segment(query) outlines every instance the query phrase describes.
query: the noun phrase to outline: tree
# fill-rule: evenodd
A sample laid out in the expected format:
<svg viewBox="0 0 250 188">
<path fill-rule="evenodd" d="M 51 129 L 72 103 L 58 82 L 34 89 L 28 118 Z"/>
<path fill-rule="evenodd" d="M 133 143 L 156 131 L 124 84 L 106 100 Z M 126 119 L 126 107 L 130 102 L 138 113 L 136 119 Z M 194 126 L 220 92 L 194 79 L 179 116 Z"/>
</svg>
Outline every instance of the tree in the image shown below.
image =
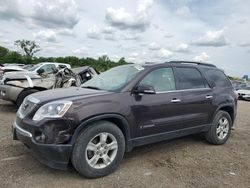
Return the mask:
<svg viewBox="0 0 250 188">
<path fill-rule="evenodd" d="M 127 63 L 124 57 L 121 57 L 119 61 L 117 62 L 120 64 L 126 64 Z"/>
<path fill-rule="evenodd" d="M 0 46 L 0 58 L 3 58 L 9 51 L 7 48 Z"/>
<path fill-rule="evenodd" d="M 13 51 L 9 51 L 4 57 L 3 59 L 3 63 L 9 63 L 7 64 L 16 63 L 21 64 L 25 63 L 25 61 L 21 54 L 17 52 Z"/>
<path fill-rule="evenodd" d="M 27 63 L 32 60 L 33 55 L 37 52 L 41 50 L 39 45 L 37 44 L 33 41 L 26 40 L 22 39 L 23 40 L 19 40 L 15 41 L 15 45 L 20 48 L 22 48 L 20 49 L 24 52 L 27 59 Z"/>
</svg>

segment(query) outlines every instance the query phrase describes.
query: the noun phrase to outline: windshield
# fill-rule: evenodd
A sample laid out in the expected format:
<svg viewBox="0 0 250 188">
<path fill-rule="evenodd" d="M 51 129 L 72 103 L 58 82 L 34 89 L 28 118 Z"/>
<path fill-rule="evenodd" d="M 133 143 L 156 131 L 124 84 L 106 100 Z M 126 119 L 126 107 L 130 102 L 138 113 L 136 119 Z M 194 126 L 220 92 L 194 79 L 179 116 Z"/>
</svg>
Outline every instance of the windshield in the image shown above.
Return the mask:
<svg viewBox="0 0 250 188">
<path fill-rule="evenodd" d="M 42 65 L 40 63 L 35 65 L 29 69 L 27 70 L 31 71 L 34 71 L 39 67 Z"/>
<path fill-rule="evenodd" d="M 144 69 L 142 66 L 138 65 L 126 65 L 124 66 L 119 66 L 111 69 L 101 74 L 86 82 L 82 85 L 82 87 L 96 89 L 104 90 L 109 91 L 117 91 L 121 89 L 122 88 L 141 71 Z"/>
<path fill-rule="evenodd" d="M 29 70 L 35 65 L 28 64 L 30 65 L 26 65 L 21 68 L 28 70 Z"/>
</svg>

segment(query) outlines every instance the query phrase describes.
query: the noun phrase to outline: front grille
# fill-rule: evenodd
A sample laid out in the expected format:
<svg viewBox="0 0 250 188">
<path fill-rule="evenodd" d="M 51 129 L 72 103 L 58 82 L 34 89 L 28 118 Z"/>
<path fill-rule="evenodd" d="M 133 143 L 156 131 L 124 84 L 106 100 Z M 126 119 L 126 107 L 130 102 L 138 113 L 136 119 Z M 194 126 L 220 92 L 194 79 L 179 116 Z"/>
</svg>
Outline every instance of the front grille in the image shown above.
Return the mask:
<svg viewBox="0 0 250 188">
<path fill-rule="evenodd" d="M 18 110 L 17 115 L 19 117 L 22 119 L 28 115 L 32 112 L 36 105 L 36 103 L 30 101 L 29 98 L 30 97 L 26 97 L 21 105 Z"/>
</svg>

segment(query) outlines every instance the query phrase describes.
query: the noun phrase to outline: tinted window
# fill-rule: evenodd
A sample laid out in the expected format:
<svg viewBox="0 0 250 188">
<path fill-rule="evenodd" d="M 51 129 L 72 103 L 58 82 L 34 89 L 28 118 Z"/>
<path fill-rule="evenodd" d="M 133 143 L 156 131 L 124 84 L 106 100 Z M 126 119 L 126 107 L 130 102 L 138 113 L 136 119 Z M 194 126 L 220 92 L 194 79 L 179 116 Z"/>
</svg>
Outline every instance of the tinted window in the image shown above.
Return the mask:
<svg viewBox="0 0 250 188">
<path fill-rule="evenodd" d="M 206 74 L 209 80 L 213 82 L 214 82 L 215 86 L 218 87 L 227 87 L 231 86 L 231 82 L 229 80 L 223 72 L 219 70 L 208 69 L 207 71 L 206 69 Z"/>
<path fill-rule="evenodd" d="M 197 69 L 193 68 L 176 68 L 177 72 L 177 76 L 179 85 L 179 89 L 189 89 L 204 88 L 206 87 L 205 84 L 206 83 L 200 72 Z"/>
<path fill-rule="evenodd" d="M 141 86 L 143 84 L 153 86 L 156 92 L 167 91 L 171 91 L 176 89 L 175 84 L 174 76 L 172 68 L 160 68 L 162 69 L 158 69 L 151 72 L 147 75 L 144 78 L 140 83 Z"/>
</svg>

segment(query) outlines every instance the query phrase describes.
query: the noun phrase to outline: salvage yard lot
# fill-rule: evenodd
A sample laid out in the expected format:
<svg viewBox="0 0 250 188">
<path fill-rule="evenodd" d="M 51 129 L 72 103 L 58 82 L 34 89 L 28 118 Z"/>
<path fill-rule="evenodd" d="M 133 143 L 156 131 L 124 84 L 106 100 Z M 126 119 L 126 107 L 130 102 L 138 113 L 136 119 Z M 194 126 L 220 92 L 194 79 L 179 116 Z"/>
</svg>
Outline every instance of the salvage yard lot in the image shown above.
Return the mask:
<svg viewBox="0 0 250 188">
<path fill-rule="evenodd" d="M 112 187 L 179 187 L 236 187 L 245 188 L 250 187 L 250 102 L 239 101 L 236 127 L 228 141 L 224 146 L 216 146 L 208 144 L 205 139 L 198 135 L 183 138 L 140 147 L 135 149 L 130 153 L 126 154 L 120 166 L 116 172 L 106 177 L 97 179 L 85 179 L 72 169 L 65 171 L 60 171 L 51 169 L 41 164 L 29 154 L 29 151 L 19 142 L 11 140 L 11 124 L 15 116 L 15 108 L 11 103 L 5 102 L 0 100 L 0 188 L 8 187 L 12 188 L 19 187 Z"/>
</svg>

